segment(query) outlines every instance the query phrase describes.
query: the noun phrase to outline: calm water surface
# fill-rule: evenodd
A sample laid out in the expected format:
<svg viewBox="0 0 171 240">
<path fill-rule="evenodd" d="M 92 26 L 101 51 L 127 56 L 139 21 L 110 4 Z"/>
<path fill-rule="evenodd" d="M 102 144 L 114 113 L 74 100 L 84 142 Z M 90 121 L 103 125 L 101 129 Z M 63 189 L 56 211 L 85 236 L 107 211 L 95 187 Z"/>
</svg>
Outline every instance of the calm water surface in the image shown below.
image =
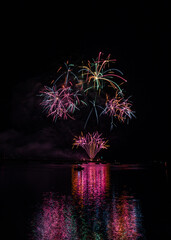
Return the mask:
<svg viewBox="0 0 171 240">
<path fill-rule="evenodd" d="M 114 239 L 118 240 L 155 239 L 159 239 L 164 240 L 171 239 L 170 228 L 170 198 L 169 194 L 170 188 L 167 169 L 163 167 L 157 168 L 152 168 L 135 165 L 122 165 L 118 167 L 107 164 L 94 164 L 96 163 L 83 164 L 84 169 L 81 172 L 74 169 L 75 165 L 64 165 L 29 163 L 30 164 L 5 165 L 1 165 L 0 179 L 1 193 L 1 213 L 2 231 L 5 237 L 1 239 L 56 240 L 110 240 Z"/>
</svg>

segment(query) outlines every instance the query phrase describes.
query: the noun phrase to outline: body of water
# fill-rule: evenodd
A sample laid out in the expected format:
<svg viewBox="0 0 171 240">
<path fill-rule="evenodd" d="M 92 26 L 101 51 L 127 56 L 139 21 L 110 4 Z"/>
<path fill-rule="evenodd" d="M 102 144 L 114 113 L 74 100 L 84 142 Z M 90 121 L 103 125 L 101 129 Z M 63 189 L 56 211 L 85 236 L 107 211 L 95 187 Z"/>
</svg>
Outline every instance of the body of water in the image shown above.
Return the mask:
<svg viewBox="0 0 171 240">
<path fill-rule="evenodd" d="M 0 175 L 1 207 L 2 236 L 2 240 L 10 239 L 25 240 L 23 239 L 34 240 L 110 240 L 114 239 L 118 240 L 155 239 L 166 240 L 171 239 L 170 216 L 169 212 L 170 208 L 170 187 L 167 169 L 163 166 L 157 167 L 148 167 L 137 165 L 123 165 L 117 166 L 109 164 L 100 164 L 90 163 L 82 165 L 84 169 L 80 171 L 75 170 L 75 165 L 69 164 L 62 165 L 54 164 L 29 163 L 27 164 L 5 164 L 1 165 Z"/>
</svg>

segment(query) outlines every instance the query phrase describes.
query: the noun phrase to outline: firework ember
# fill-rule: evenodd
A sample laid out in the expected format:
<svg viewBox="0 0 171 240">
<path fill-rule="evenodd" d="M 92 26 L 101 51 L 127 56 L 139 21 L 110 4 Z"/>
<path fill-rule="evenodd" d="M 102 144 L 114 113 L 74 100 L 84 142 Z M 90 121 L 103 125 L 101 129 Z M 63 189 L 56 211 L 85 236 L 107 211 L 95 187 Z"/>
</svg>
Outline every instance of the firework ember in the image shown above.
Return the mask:
<svg viewBox="0 0 171 240">
<path fill-rule="evenodd" d="M 93 160 L 97 154 L 101 149 L 106 149 L 110 146 L 106 144 L 109 141 L 106 141 L 102 138 L 101 137 L 102 134 L 97 133 L 99 132 L 95 132 L 91 134 L 89 133 L 84 136 L 83 137 L 83 133 L 80 134 L 82 135 L 77 137 L 77 136 L 73 139 L 74 141 L 73 146 L 79 146 L 83 148 L 87 153 L 91 160 Z"/>
</svg>

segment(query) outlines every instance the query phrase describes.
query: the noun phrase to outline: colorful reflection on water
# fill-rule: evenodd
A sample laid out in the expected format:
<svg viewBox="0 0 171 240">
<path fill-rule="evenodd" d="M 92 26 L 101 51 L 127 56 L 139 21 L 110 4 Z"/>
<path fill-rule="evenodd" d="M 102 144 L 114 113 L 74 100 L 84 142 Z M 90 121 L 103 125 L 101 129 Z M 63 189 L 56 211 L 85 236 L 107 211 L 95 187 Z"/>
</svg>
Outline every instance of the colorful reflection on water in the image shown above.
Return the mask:
<svg viewBox="0 0 171 240">
<path fill-rule="evenodd" d="M 121 196 L 114 198 L 113 199 L 112 204 L 110 210 L 110 216 L 108 222 L 108 239 L 118 239 L 116 240 L 125 239 L 135 240 L 141 238 L 142 239 L 141 227 L 141 214 L 140 210 L 138 206 L 138 202 L 135 200 L 133 196 L 128 196 L 124 191 Z"/>
<path fill-rule="evenodd" d="M 65 197 L 66 196 L 60 197 L 57 196 L 53 193 L 48 193 L 44 195 L 44 197 L 42 207 L 39 212 L 36 218 L 36 223 L 34 231 L 34 239 L 39 240 L 44 240 L 73 239 L 77 239 L 76 222 L 73 216 L 73 208 L 72 203 L 70 199 Z"/>
<path fill-rule="evenodd" d="M 34 221 L 34 240 L 57 240 L 59 239 L 64 240 L 109 240 L 116 239 L 130 240 L 143 239 L 143 232 L 141 211 L 139 202 L 133 195 L 128 193 L 128 191 L 117 192 L 114 188 L 110 188 L 110 165 L 106 164 L 98 164 L 91 163 L 83 165 L 84 169 L 85 170 L 79 171 L 74 170 L 74 165 L 72 168 L 72 183 L 71 196 L 61 196 L 56 193 L 46 193 L 43 198 L 43 203 Z"/>
<path fill-rule="evenodd" d="M 98 165 L 93 163 L 88 163 L 90 164 L 83 164 L 84 170 L 82 171 L 75 171 L 73 165 L 72 170 L 72 194 L 73 198 L 78 200 L 77 201 L 83 206 L 88 204 L 87 203 L 93 202 L 94 201 L 99 203 L 97 204 L 101 204 L 105 198 L 109 193 L 109 180 L 110 182 L 109 175 L 109 164 L 103 165 L 102 164 Z"/>
</svg>

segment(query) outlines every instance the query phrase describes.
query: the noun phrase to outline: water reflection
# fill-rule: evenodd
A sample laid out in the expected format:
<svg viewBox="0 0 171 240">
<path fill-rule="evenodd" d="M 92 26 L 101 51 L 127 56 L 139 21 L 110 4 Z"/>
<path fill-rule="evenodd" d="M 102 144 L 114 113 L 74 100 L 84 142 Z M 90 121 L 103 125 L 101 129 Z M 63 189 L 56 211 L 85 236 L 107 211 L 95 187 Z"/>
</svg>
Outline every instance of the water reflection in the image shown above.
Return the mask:
<svg viewBox="0 0 171 240">
<path fill-rule="evenodd" d="M 80 171 L 75 171 L 73 166 L 72 169 L 72 196 L 61 196 L 56 193 L 45 193 L 42 206 L 39 210 L 35 221 L 34 234 L 34 239 L 39 240 L 53 240 L 64 239 L 71 240 L 110 240 L 114 239 L 119 240 L 121 239 L 128 240 L 144 239 L 142 233 L 142 225 L 141 212 L 138 201 L 133 195 L 128 193 L 128 191 L 117 192 L 114 187 L 110 187 L 110 165 L 97 165 L 92 163 L 90 164 L 84 165 L 84 170 Z"/>
<path fill-rule="evenodd" d="M 72 194 L 73 198 L 78 200 L 77 201 L 83 206 L 93 202 L 93 201 L 98 202 L 98 205 L 102 203 L 105 197 L 105 196 L 109 194 L 109 164 L 103 165 L 98 165 L 94 163 L 91 163 L 87 164 L 83 164 L 84 170 L 82 171 L 75 171 L 73 165 L 72 170 Z"/>
<path fill-rule="evenodd" d="M 77 239 L 76 224 L 75 220 L 73 217 L 73 207 L 70 198 L 66 198 L 65 196 L 59 197 L 57 196 L 53 193 L 48 193 L 44 195 L 44 197 L 42 207 L 39 211 L 39 212 L 36 218 L 36 223 L 34 231 L 34 239 L 38 240 L 42 240 L 73 239 Z"/>
<path fill-rule="evenodd" d="M 108 224 L 108 233 L 109 239 L 119 239 L 117 240 L 124 239 L 129 239 L 134 240 L 138 239 L 143 236 L 142 235 L 141 230 L 142 232 L 141 221 L 141 214 L 140 209 L 139 209 L 137 200 L 132 196 L 128 196 L 124 191 L 121 195 L 112 199 L 112 204 L 110 210 L 110 214 Z"/>
</svg>

